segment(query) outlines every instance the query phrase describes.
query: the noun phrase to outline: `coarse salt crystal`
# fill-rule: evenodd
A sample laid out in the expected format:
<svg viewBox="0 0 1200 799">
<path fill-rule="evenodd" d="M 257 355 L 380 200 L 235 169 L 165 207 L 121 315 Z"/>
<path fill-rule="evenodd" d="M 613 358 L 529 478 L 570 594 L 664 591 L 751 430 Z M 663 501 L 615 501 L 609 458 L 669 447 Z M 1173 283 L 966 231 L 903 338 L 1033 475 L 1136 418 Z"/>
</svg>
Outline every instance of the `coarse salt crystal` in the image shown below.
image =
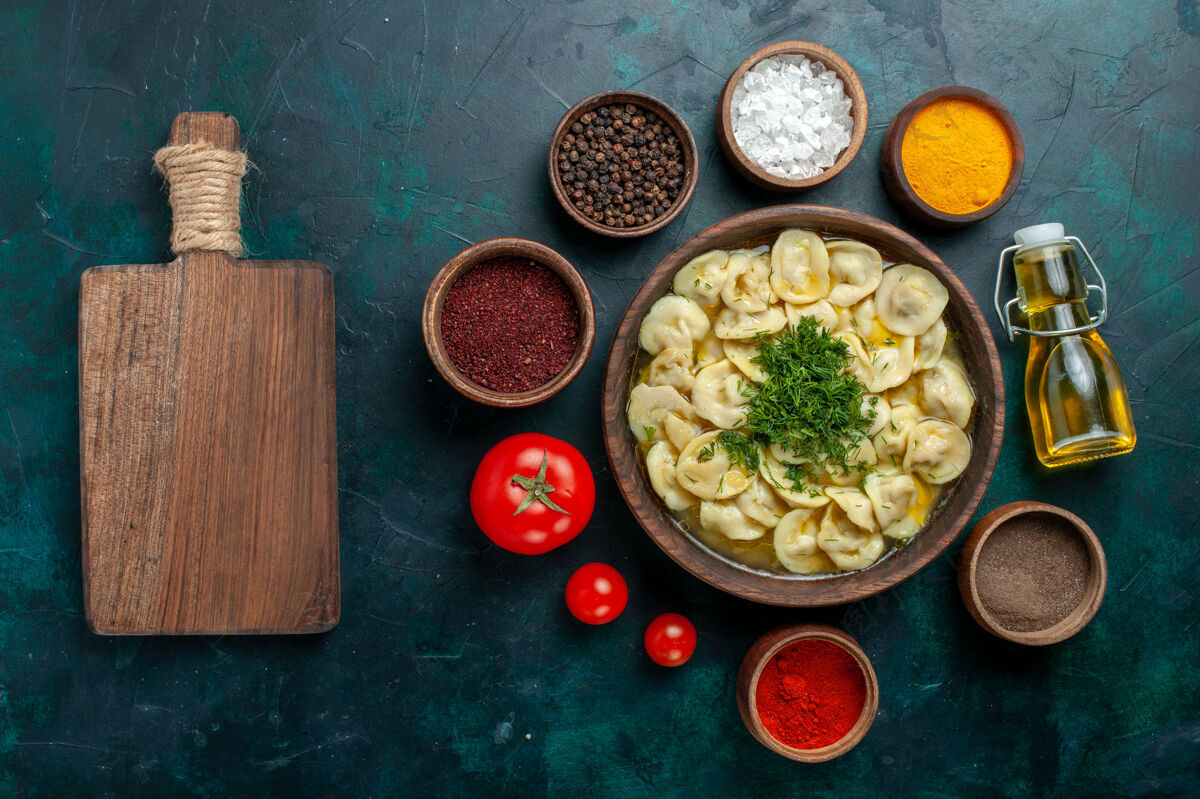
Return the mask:
<svg viewBox="0 0 1200 799">
<path fill-rule="evenodd" d="M 731 104 L 732 137 L 746 157 L 772 175 L 793 179 L 814 177 L 832 166 L 839 155 L 850 143 L 853 120 L 850 114 L 851 102 L 845 93 L 842 81 L 822 64 L 796 55 L 782 55 L 762 60 L 746 73 L 734 89 Z"/>
</svg>

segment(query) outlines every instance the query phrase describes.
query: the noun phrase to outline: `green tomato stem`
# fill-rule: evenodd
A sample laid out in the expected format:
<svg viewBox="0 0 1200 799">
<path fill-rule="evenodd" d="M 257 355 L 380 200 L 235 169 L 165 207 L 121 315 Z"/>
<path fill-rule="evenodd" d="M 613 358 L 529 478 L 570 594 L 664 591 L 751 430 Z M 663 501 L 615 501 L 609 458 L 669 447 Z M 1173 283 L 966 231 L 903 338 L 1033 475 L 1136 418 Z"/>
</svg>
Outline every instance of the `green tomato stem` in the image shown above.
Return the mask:
<svg viewBox="0 0 1200 799">
<path fill-rule="evenodd" d="M 533 478 L 516 474 L 511 477 L 511 482 L 525 489 L 527 493 L 512 515 L 515 516 L 525 511 L 534 501 L 538 501 L 553 511 L 567 515 L 571 514 L 555 504 L 547 495 L 556 490 L 554 486 L 546 482 L 548 463 L 548 450 L 544 450 L 543 458 L 537 476 Z"/>
</svg>

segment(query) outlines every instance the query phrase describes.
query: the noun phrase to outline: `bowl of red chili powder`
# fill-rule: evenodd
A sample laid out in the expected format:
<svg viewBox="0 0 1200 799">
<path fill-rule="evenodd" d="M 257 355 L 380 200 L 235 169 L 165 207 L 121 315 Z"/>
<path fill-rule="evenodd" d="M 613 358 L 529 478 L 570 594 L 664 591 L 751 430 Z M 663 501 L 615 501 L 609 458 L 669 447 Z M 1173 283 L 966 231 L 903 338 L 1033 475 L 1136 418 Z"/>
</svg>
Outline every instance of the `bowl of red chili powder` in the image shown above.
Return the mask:
<svg viewBox="0 0 1200 799">
<path fill-rule="evenodd" d="M 425 343 L 433 364 L 446 381 L 462 395 L 492 407 L 523 407 L 543 402 L 561 391 L 580 372 L 594 344 L 595 322 L 591 295 L 580 273 L 558 252 L 542 244 L 516 237 L 483 241 L 459 253 L 438 272 L 427 291 L 422 320 Z"/>
<path fill-rule="evenodd" d="M 821 624 L 800 624 L 780 627 L 762 636 L 749 650 L 740 667 L 737 685 L 737 705 L 748 730 L 762 745 L 787 758 L 802 762 L 823 762 L 847 753 L 867 734 L 878 709 L 878 680 L 866 654 L 853 638 L 835 627 Z"/>
</svg>

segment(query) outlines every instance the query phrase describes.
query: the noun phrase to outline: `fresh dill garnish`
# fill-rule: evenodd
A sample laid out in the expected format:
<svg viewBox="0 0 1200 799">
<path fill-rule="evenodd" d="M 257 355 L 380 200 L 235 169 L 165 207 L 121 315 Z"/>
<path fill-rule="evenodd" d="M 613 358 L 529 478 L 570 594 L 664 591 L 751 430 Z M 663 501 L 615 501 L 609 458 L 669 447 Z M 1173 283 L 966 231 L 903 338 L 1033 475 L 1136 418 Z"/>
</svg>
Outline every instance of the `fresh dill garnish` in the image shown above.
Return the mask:
<svg viewBox="0 0 1200 799">
<path fill-rule="evenodd" d="M 709 443 L 697 451 L 696 459 L 698 463 L 704 463 L 709 461 L 715 456 L 716 448 L 718 442 L 716 440 L 708 442 Z"/>
<path fill-rule="evenodd" d="M 646 441 L 651 441 L 656 433 L 656 427 L 648 425 L 643 425 L 643 433 L 644 431 Z"/>
<path fill-rule="evenodd" d="M 861 399 L 867 387 L 845 369 L 852 356 L 845 341 L 833 338 L 813 317 L 801 317 L 795 325 L 769 337 L 760 334 L 757 338 L 759 353 L 750 360 L 764 372 L 765 379 L 747 389 L 746 426 L 754 442 L 761 446 L 778 445 L 800 462 L 833 470 L 866 472 L 870 468 L 862 464 L 850 464 L 848 460 L 870 426 L 875 413 L 873 409 L 863 414 Z M 798 485 L 807 473 L 793 466 L 788 469 L 788 478 Z"/>
<path fill-rule="evenodd" d="M 804 484 L 811 481 L 813 476 L 808 467 L 802 464 L 787 464 L 785 474 L 786 479 L 792 483 L 792 490 L 796 491 L 800 491 L 804 489 Z"/>
<path fill-rule="evenodd" d="M 717 441 L 726 452 L 733 463 L 743 465 L 748 472 L 755 472 L 759 467 L 759 447 L 752 438 L 739 432 L 730 430 L 723 430 L 718 436 Z"/>
</svg>

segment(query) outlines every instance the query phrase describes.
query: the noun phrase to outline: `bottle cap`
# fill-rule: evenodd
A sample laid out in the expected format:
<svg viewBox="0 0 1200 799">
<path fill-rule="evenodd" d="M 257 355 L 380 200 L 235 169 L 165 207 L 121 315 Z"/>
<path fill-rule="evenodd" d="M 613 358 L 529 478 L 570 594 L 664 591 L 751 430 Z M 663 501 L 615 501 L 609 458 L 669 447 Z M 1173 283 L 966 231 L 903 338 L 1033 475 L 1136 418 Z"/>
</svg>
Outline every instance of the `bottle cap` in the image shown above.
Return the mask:
<svg viewBox="0 0 1200 799">
<path fill-rule="evenodd" d="M 1014 239 L 1019 248 L 1024 249 L 1066 241 L 1064 227 L 1061 223 L 1044 223 L 1019 229 L 1014 234 Z"/>
</svg>

